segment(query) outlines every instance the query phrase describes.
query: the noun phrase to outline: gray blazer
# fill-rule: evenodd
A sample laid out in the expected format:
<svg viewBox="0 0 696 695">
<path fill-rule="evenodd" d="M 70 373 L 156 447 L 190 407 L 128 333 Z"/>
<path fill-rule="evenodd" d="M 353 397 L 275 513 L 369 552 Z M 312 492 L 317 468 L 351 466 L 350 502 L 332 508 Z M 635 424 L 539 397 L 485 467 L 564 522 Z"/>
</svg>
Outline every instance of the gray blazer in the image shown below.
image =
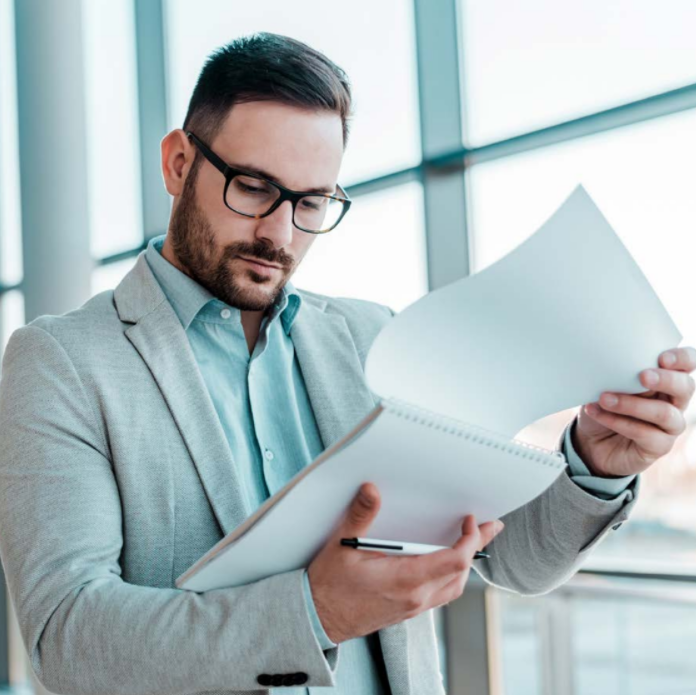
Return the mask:
<svg viewBox="0 0 696 695">
<path fill-rule="evenodd" d="M 259 692 L 258 674 L 306 672 L 309 686 L 331 686 L 341 647 L 323 653 L 314 636 L 304 603 L 300 570 L 241 587 L 198 594 L 174 589 L 174 579 L 251 512 L 245 506 L 226 439 L 182 326 L 142 255 L 115 291 L 101 292 L 76 310 L 61 316 L 42 316 L 12 334 L 3 359 L 0 396 L 0 552 L 27 651 L 39 679 L 53 693 L 110 695 Z M 491 561 L 477 568 L 490 582 L 525 593 L 544 593 L 565 580 L 600 536 L 625 518 L 632 503 L 596 499 L 563 475 L 544 495 L 506 518 L 507 528 L 495 541 Z M 353 427 L 376 403 L 363 378 L 363 363 L 372 340 L 391 315 L 384 307 L 361 301 L 332 299 L 306 293 L 291 334 L 324 445 L 329 446 Z M 431 611 L 378 633 L 393 695 L 432 695 L 443 692 Z"/>
</svg>

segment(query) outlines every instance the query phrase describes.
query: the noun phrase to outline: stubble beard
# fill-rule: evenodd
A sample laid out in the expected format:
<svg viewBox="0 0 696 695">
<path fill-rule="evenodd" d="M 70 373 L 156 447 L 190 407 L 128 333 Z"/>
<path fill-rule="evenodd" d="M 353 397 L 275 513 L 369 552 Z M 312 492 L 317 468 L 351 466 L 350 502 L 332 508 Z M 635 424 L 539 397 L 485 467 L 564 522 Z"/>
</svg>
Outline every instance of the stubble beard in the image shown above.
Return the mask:
<svg viewBox="0 0 696 695">
<path fill-rule="evenodd" d="M 198 206 L 195 197 L 195 173 L 191 172 L 185 183 L 181 198 L 172 216 L 169 231 L 173 251 L 178 261 L 188 275 L 217 298 L 230 306 L 246 311 L 265 311 L 276 302 L 294 269 L 294 258 L 283 250 L 274 250 L 268 241 L 256 239 L 252 242 L 235 242 L 227 245 L 220 251 L 216 248 L 215 237 L 211 226 Z M 281 266 L 282 277 L 278 280 L 273 280 L 248 269 L 233 271 L 230 261 L 239 255 L 252 259 L 257 259 Z M 249 281 L 245 283 L 240 282 L 242 276 Z"/>
</svg>

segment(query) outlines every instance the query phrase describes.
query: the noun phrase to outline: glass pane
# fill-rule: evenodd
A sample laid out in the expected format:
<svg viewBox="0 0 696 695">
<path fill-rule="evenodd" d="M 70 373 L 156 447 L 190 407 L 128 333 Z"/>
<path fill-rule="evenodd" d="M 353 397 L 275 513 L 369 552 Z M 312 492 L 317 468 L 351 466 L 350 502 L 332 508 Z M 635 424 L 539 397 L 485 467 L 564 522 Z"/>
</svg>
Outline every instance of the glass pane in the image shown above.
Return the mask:
<svg viewBox="0 0 696 695">
<path fill-rule="evenodd" d="M 696 637 L 696 591 L 693 584 L 625 579 L 600 580 L 583 577 L 581 582 L 574 581 L 550 594 L 538 597 L 526 597 L 497 591 L 501 612 L 501 652 L 505 695 L 536 695 L 567 692 L 558 688 L 560 684 L 569 683 L 574 695 L 673 695 L 692 693 L 696 667 L 689 647 Z"/>
<path fill-rule="evenodd" d="M 541 693 L 539 644 L 538 639 L 540 602 L 535 602 L 526 597 L 499 592 L 501 596 L 500 624 L 501 638 L 500 644 L 503 682 L 505 695 L 536 695 Z"/>
<path fill-rule="evenodd" d="M 696 313 L 693 308 L 693 298 L 696 294 L 696 234 L 696 198 L 693 191 L 696 184 L 696 112 L 692 111 L 479 165 L 470 170 L 471 211 L 474 267 L 478 270 L 492 263 L 525 239 L 543 223 L 579 182 L 583 183 L 646 274 L 684 335 L 684 345 L 696 345 Z M 601 543 L 590 562 L 602 559 L 634 563 L 641 558 L 652 565 L 666 559 L 696 563 L 696 507 L 693 502 L 696 491 L 696 403 L 687 411 L 689 426 L 671 454 L 644 474 L 642 491 L 631 521 Z M 573 412 L 559 415 L 555 437 Z"/>
<path fill-rule="evenodd" d="M 13 4 L 12 0 L 0 0 L 0 284 L 11 285 L 19 283 L 22 277 L 21 221 L 17 117 L 15 47 Z"/>
<path fill-rule="evenodd" d="M 355 116 L 341 174 L 341 182 L 351 183 L 417 164 L 420 158 L 420 143 L 417 94 L 414 24 L 412 3 L 399 0 L 384 0 L 378 3 L 354 3 L 349 6 L 331 9 L 317 0 L 297 0 L 291 3 L 281 0 L 260 0 L 254 3 L 232 3 L 227 0 L 198 0 L 193 11 L 189 0 L 167 0 L 168 83 L 170 96 L 170 128 L 181 127 L 195 82 L 206 57 L 216 48 L 238 36 L 260 31 L 265 31 L 287 35 L 302 41 L 324 53 L 347 72 L 353 86 Z"/>
<path fill-rule="evenodd" d="M 465 142 L 469 145 L 479 145 L 568 120 L 640 99 L 696 82 L 696 54 L 693 37 L 696 20 L 696 4 L 691 0 L 668 0 L 658 3 L 648 0 L 615 0 L 610 3 L 600 0 L 566 3 L 532 0 L 516 3 L 503 0 L 461 0 L 461 42 L 463 53 L 464 115 Z"/>
<path fill-rule="evenodd" d="M 139 246 L 143 239 L 140 188 L 140 172 L 134 15 L 133 2 L 83 2 L 84 27 L 89 193 L 92 254 L 100 258 Z"/>
<path fill-rule="evenodd" d="M 0 338 L 2 342 L 0 353 L 4 353 L 4 350 L 11 335 L 14 331 L 25 324 L 24 298 L 22 293 L 18 289 L 0 294 Z"/>
<path fill-rule="evenodd" d="M 92 274 L 92 296 L 103 291 L 115 289 L 126 274 L 132 269 L 136 262 L 136 257 L 125 260 L 107 264 L 96 268 Z"/>
<path fill-rule="evenodd" d="M 410 183 L 384 191 L 357 197 L 346 217 L 335 230 L 316 239 L 293 279 L 296 287 L 333 296 L 353 297 L 383 303 L 395 310 L 401 310 L 427 292 L 427 278 L 422 185 L 418 183 Z"/>
</svg>

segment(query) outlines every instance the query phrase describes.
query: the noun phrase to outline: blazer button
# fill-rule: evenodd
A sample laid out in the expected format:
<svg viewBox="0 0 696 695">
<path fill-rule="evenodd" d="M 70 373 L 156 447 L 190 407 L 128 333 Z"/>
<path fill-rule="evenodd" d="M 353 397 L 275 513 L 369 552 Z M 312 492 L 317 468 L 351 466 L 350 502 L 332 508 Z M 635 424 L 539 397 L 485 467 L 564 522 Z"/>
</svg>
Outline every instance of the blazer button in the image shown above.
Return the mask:
<svg viewBox="0 0 696 695">
<path fill-rule="evenodd" d="M 271 685 L 271 676 L 268 674 L 260 674 L 257 678 L 257 682 L 262 686 L 266 687 Z"/>
<path fill-rule="evenodd" d="M 282 685 L 285 686 L 293 686 L 297 684 L 296 681 L 296 674 L 285 674 L 283 677 L 282 681 Z"/>
<path fill-rule="evenodd" d="M 284 675 L 282 674 L 274 674 L 271 676 L 271 680 L 270 685 L 273 687 L 279 687 L 283 685 L 284 683 L 283 684 Z"/>
<path fill-rule="evenodd" d="M 294 674 L 295 678 L 295 685 L 302 685 L 308 682 L 308 676 L 306 673 L 302 672 L 297 672 L 299 673 Z"/>
</svg>

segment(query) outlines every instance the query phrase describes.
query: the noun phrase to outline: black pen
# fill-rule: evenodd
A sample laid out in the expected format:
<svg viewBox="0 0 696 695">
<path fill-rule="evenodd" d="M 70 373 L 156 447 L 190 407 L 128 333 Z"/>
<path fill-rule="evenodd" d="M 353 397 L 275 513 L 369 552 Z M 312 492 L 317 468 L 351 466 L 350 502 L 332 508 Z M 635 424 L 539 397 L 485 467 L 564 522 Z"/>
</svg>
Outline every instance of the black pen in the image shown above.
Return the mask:
<svg viewBox="0 0 696 695">
<path fill-rule="evenodd" d="M 357 549 L 383 552 L 389 554 L 417 555 L 426 554 L 449 548 L 449 546 L 443 546 L 380 540 L 376 539 L 360 538 L 342 538 L 341 545 Z M 474 559 L 490 559 L 490 554 L 478 551 L 474 554 Z"/>
</svg>

